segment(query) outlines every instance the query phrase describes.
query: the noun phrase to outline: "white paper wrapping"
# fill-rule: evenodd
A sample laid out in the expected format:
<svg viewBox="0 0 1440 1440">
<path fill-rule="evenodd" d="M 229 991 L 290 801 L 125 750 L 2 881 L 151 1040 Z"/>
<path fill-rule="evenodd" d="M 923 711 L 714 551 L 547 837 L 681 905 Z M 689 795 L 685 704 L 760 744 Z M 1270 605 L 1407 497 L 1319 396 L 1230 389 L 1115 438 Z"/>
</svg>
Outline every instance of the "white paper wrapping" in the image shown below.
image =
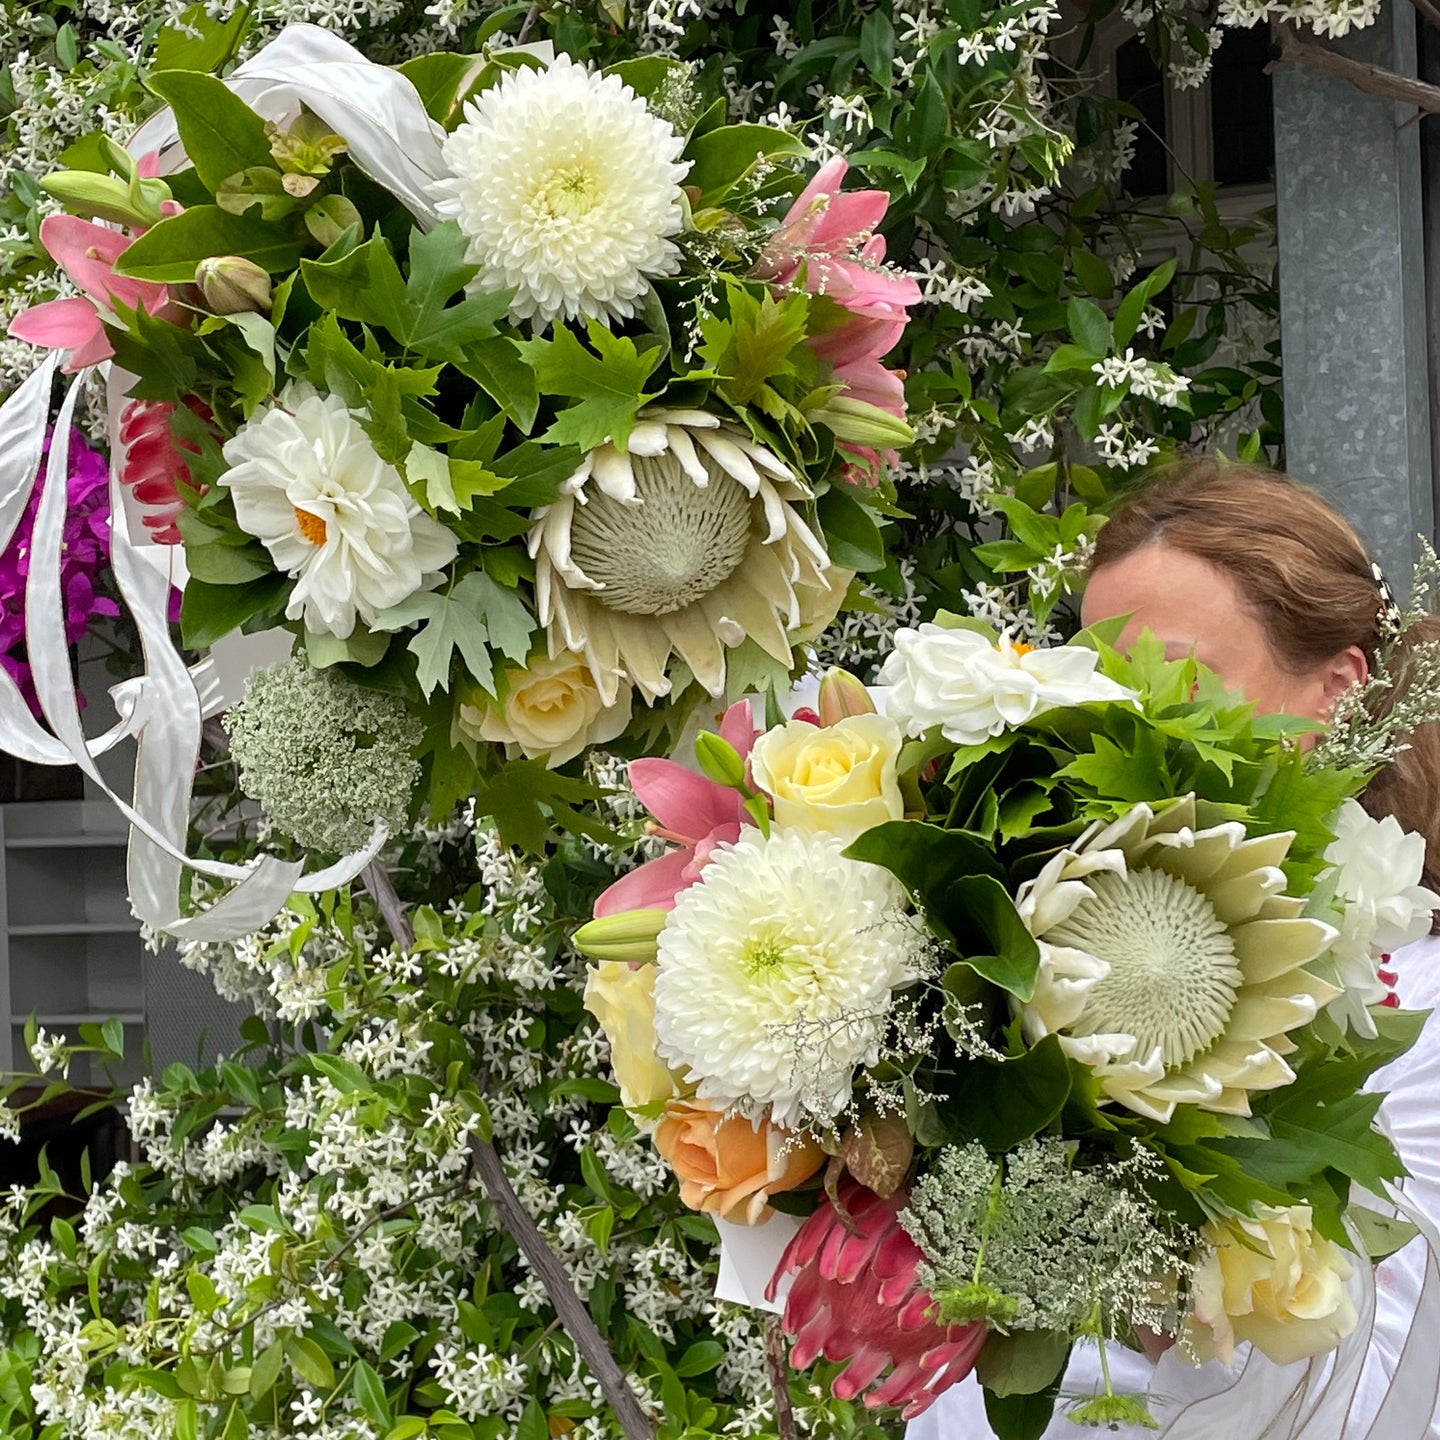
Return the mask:
<svg viewBox="0 0 1440 1440">
<path fill-rule="evenodd" d="M 720 1241 L 720 1259 L 715 1291 L 716 1298 L 777 1314 L 783 1311 L 785 1299 L 793 1282 L 791 1276 L 782 1281 L 775 1301 L 767 1300 L 765 1292 L 791 1239 L 797 1234 L 803 1222 L 799 1217 L 775 1212 L 765 1224 L 758 1226 L 740 1225 L 717 1216 L 715 1221 Z"/>
</svg>

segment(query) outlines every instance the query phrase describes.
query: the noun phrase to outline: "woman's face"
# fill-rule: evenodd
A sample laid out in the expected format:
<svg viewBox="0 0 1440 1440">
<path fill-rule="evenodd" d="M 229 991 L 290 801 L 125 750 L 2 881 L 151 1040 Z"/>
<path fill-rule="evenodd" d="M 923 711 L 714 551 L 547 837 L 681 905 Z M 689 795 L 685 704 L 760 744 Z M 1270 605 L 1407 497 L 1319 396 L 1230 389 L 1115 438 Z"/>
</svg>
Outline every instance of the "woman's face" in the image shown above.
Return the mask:
<svg viewBox="0 0 1440 1440">
<path fill-rule="evenodd" d="M 1147 630 L 1164 642 L 1168 659 L 1183 659 L 1193 655 L 1265 714 L 1284 713 L 1316 720 L 1327 719 L 1339 695 L 1350 685 L 1364 679 L 1368 670 L 1363 652 L 1355 646 L 1310 671 L 1298 674 L 1281 667 L 1263 626 L 1228 575 L 1202 559 L 1157 543 L 1094 570 L 1081 603 L 1084 625 L 1122 616 L 1130 617 L 1117 645 L 1125 651 Z"/>
</svg>

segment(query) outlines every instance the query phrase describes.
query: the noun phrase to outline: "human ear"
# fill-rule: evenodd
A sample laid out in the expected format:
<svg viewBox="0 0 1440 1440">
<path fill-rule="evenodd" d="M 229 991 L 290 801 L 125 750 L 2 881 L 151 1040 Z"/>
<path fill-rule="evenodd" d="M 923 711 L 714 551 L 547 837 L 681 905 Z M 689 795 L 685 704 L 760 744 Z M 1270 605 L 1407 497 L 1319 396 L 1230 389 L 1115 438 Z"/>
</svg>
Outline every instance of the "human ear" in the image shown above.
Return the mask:
<svg viewBox="0 0 1440 1440">
<path fill-rule="evenodd" d="M 1328 717 L 1342 694 L 1357 685 L 1362 685 L 1368 680 L 1370 673 L 1369 661 L 1363 650 L 1357 646 L 1351 646 L 1338 654 L 1325 664 L 1321 678 L 1323 706 L 1323 716 Z"/>
</svg>

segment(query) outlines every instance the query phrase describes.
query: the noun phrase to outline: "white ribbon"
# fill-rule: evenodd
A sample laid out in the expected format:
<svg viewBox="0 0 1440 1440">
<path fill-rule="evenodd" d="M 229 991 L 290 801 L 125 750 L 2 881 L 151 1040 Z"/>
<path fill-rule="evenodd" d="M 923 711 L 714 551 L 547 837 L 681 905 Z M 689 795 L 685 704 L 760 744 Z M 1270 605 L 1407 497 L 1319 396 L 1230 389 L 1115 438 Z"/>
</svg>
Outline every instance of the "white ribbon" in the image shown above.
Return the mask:
<svg viewBox="0 0 1440 1440">
<path fill-rule="evenodd" d="M 449 173 L 441 156 L 445 130 L 430 118 L 415 86 L 398 71 L 373 63 L 339 36 L 311 24 L 290 26 L 227 77 L 226 82 L 258 115 L 275 122 L 297 113 L 301 102 L 346 141 L 350 156 L 361 169 L 400 200 L 425 230 L 440 220 L 430 188 Z M 173 112 L 167 108 L 149 119 L 130 140 L 131 153 L 160 152 L 162 173 L 168 172 L 167 155 L 180 142 Z"/>
<path fill-rule="evenodd" d="M 83 376 L 77 376 L 64 399 L 51 444 L 43 492 L 34 525 L 26 600 L 27 651 L 41 708 L 53 734 L 37 723 L 12 677 L 0 669 L 0 749 L 39 764 L 76 764 L 115 803 L 131 826 L 128 873 L 132 910 L 141 921 L 179 937 L 215 941 L 249 935 L 277 914 L 292 892 L 317 893 L 349 884 L 378 853 L 388 834 L 378 822 L 369 845 L 323 870 L 303 877 L 303 864 L 265 856 L 245 866 L 192 859 L 185 849 L 202 723 L 215 691 L 214 667 L 207 660 L 190 671 L 169 639 L 169 581 L 140 559 L 125 524 L 112 524 L 111 555 L 117 587 L 138 628 L 145 664 L 143 675 L 112 691 L 121 720 L 114 728 L 92 741 L 84 735 L 65 633 L 61 566 L 68 499 L 69 435 Z M 0 410 L 0 535 L 12 537 L 37 480 L 58 356 L 51 354 Z M 103 778 L 95 758 L 131 734 L 138 738 L 133 805 L 119 796 Z M 209 910 L 183 917 L 179 889 L 186 868 L 234 884 Z M 112 470 L 110 492 L 113 515 L 121 515 L 120 482 Z"/>
</svg>

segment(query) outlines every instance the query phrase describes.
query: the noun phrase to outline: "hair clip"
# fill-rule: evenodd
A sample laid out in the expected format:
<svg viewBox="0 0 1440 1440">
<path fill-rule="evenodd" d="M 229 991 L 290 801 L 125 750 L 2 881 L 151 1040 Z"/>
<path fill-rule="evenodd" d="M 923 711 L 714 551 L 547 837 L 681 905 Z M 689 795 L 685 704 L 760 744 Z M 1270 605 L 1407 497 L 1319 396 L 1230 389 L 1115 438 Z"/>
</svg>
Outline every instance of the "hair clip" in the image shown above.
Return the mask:
<svg viewBox="0 0 1440 1440">
<path fill-rule="evenodd" d="M 1371 561 L 1371 570 L 1379 592 L 1379 606 L 1377 612 L 1377 623 L 1382 634 L 1394 636 L 1399 634 L 1404 628 L 1404 614 L 1379 564 Z"/>
</svg>

